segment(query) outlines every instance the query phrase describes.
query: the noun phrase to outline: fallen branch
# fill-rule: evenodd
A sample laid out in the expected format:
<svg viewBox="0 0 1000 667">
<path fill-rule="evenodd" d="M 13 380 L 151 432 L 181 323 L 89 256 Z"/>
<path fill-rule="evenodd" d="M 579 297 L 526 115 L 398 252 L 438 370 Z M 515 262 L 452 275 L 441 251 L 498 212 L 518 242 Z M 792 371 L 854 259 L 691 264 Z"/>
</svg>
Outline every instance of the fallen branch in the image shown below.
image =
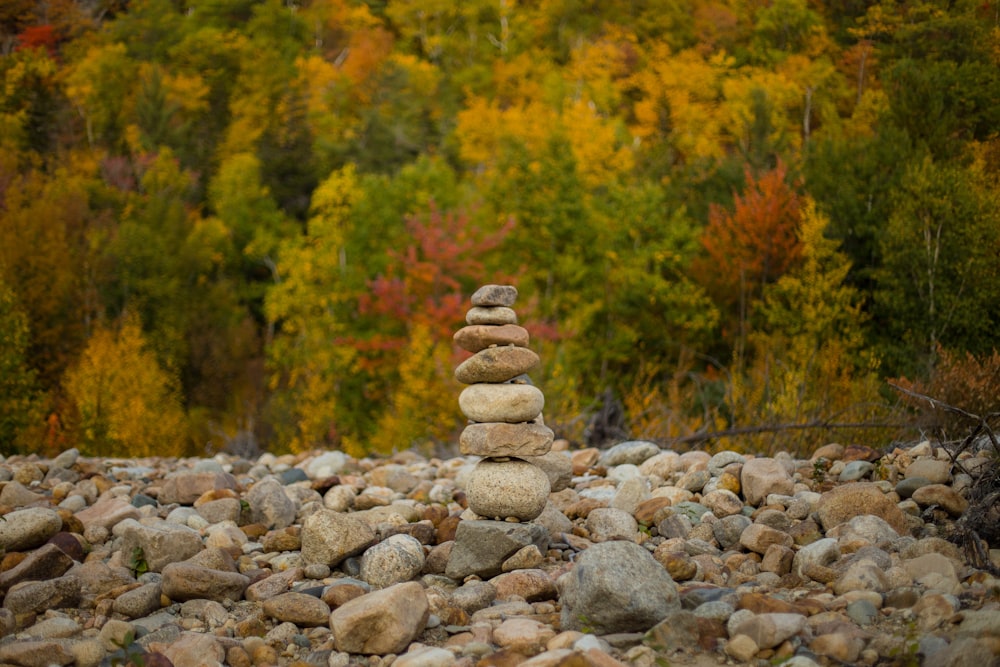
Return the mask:
<svg viewBox="0 0 1000 667">
<path fill-rule="evenodd" d="M 670 445 L 699 443 L 715 439 L 745 435 L 753 435 L 763 433 L 777 433 L 791 431 L 811 430 L 897 428 L 907 426 L 902 422 L 832 422 L 825 420 L 814 420 L 809 422 L 799 423 L 788 423 L 739 427 L 718 431 L 695 433 L 690 435 L 667 439 L 665 443 Z"/>
<path fill-rule="evenodd" d="M 957 456 L 971 445 L 981 432 L 985 432 L 997 454 L 1000 455 L 1000 445 L 994 432 L 990 426 L 989 421 L 998 417 L 1000 413 L 995 412 L 982 416 L 977 415 L 934 398 L 901 386 L 889 380 L 887 384 L 894 389 L 912 398 L 927 402 L 931 409 L 944 411 L 964 417 L 975 423 L 976 427 L 965 440 L 960 448 L 954 453 L 946 448 L 954 463 L 958 463 Z M 964 467 L 958 466 L 964 471 Z"/>
</svg>

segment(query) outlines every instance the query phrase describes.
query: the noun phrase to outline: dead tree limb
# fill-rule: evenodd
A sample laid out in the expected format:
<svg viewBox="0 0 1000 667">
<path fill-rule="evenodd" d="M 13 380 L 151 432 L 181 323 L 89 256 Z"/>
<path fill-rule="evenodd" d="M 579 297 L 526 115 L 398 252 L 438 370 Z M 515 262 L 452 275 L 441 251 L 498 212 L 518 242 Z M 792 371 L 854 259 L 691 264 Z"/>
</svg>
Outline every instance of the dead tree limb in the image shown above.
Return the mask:
<svg viewBox="0 0 1000 667">
<path fill-rule="evenodd" d="M 674 445 L 700 443 L 715 439 L 745 435 L 753 435 L 763 433 L 777 433 L 789 431 L 814 430 L 893 428 L 898 428 L 907 425 L 901 422 L 832 422 L 824 420 L 814 420 L 809 422 L 799 423 L 787 423 L 738 427 L 717 431 L 695 433 L 690 435 L 667 439 L 665 444 Z"/>
</svg>

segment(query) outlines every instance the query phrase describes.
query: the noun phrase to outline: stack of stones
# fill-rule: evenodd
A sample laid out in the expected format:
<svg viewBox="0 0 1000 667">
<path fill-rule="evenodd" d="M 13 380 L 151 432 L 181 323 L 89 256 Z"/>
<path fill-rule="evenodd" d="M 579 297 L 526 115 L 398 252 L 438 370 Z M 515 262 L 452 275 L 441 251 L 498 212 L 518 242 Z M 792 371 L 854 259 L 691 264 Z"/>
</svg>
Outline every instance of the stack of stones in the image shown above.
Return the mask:
<svg viewBox="0 0 1000 667">
<path fill-rule="evenodd" d="M 474 354 L 456 368 L 455 377 L 467 386 L 459 397 L 460 408 L 470 422 L 459 438 L 461 454 L 481 457 L 465 481 L 468 509 L 457 526 L 446 570 L 447 577 L 460 580 L 470 576 L 489 578 L 504 572 L 537 566 L 548 547 L 548 529 L 533 522 L 545 509 L 551 487 L 547 474 L 527 459 L 548 454 L 553 442 L 553 432 L 542 423 L 544 396 L 531 382 L 526 373 L 539 363 L 538 356 L 528 348 L 529 333 L 517 323 L 517 316 L 512 308 L 517 296 L 516 287 L 503 285 L 485 285 L 475 292 L 466 319 L 468 325 L 456 332 L 454 339 L 459 346 Z"/>
<path fill-rule="evenodd" d="M 517 297 L 516 287 L 508 285 L 485 285 L 473 294 L 466 320 L 468 324 L 453 336 L 459 346 L 474 354 L 456 368 L 455 378 L 467 385 L 459 397 L 460 409 L 471 422 L 460 435 L 461 454 L 484 457 L 476 464 L 465 485 L 469 509 L 480 517 L 511 522 L 529 521 L 539 516 L 544 509 L 550 490 L 548 475 L 524 457 L 542 456 L 550 451 L 554 433 L 543 424 L 544 396 L 526 374 L 540 363 L 537 354 L 528 348 L 528 332 L 517 324 L 517 316 L 512 307 Z"/>
</svg>

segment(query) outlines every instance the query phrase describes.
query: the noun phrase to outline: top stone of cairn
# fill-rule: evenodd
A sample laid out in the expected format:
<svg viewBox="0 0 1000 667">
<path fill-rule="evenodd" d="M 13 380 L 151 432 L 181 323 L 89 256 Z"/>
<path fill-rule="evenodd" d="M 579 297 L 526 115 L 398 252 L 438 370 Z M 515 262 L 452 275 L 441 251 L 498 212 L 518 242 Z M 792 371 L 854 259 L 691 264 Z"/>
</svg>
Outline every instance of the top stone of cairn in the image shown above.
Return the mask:
<svg viewBox="0 0 1000 667">
<path fill-rule="evenodd" d="M 481 307 L 495 307 L 499 306 L 510 307 L 515 303 L 518 293 L 516 287 L 509 285 L 493 285 L 491 284 L 482 286 L 474 292 L 471 298 L 471 305 Z"/>
</svg>

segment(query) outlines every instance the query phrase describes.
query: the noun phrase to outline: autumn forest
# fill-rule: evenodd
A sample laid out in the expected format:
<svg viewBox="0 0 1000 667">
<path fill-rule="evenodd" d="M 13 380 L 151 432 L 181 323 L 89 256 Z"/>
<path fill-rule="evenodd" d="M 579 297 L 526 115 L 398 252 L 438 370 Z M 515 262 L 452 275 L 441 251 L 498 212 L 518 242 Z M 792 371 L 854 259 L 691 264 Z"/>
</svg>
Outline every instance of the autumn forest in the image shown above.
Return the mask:
<svg viewBox="0 0 1000 667">
<path fill-rule="evenodd" d="M 0 13 L 0 453 L 53 452 L 72 446 L 99 456 L 198 455 L 215 452 L 295 452 L 334 446 L 354 454 L 449 447 L 462 424 L 453 372 L 461 351 L 451 341 L 479 284 L 509 282 L 519 289 L 517 312 L 543 362 L 531 378 L 546 394 L 545 420 L 559 435 L 581 443 L 628 436 L 683 443 L 706 433 L 729 433 L 703 446 L 794 449 L 813 436 L 883 445 L 900 417 L 899 397 L 889 382 L 949 396 L 974 411 L 1000 408 L 1000 359 L 994 349 L 1000 318 L 1000 4 L 987 0 L 4 0 Z M 825 426 L 823 431 L 745 429 L 780 424 Z"/>
</svg>

